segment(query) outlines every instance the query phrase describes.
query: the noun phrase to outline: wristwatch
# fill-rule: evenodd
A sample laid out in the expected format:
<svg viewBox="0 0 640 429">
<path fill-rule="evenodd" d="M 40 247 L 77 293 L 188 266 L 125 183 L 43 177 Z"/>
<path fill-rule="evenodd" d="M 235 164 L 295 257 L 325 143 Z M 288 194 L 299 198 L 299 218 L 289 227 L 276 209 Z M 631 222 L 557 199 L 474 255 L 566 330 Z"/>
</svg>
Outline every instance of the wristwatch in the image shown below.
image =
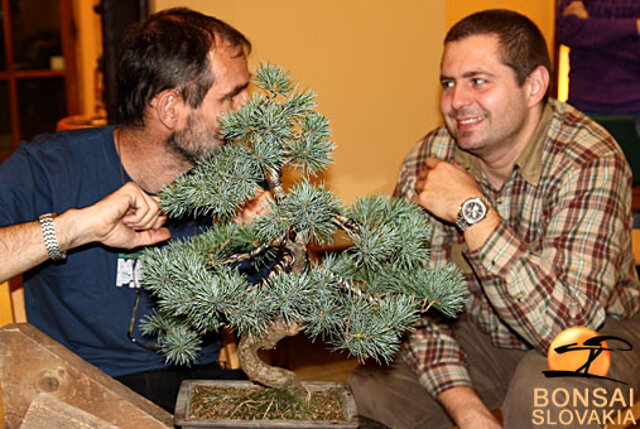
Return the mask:
<svg viewBox="0 0 640 429">
<path fill-rule="evenodd" d="M 470 226 L 478 223 L 486 218 L 490 206 L 488 204 L 482 197 L 475 197 L 465 200 L 462 204 L 460 208 L 456 219 L 456 223 L 459 228 L 463 232 Z"/>
</svg>

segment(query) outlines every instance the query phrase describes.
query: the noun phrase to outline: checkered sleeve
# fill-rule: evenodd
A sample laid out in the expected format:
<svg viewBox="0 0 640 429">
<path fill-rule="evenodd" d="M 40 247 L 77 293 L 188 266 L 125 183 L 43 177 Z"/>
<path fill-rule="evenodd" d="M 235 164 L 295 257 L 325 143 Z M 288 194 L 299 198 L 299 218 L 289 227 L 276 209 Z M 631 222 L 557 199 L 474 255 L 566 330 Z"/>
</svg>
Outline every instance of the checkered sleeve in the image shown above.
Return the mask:
<svg viewBox="0 0 640 429">
<path fill-rule="evenodd" d="M 574 326 L 585 326 L 597 329 L 603 323 L 608 303 L 617 287 L 617 281 L 628 245 L 630 190 L 630 170 L 621 155 L 612 153 L 596 156 L 584 153 L 585 160 L 559 167 L 555 184 L 551 185 L 544 206 L 546 223 L 542 226 L 542 241 L 538 251 L 532 251 L 504 220 L 481 248 L 473 252 L 466 252 L 469 261 L 480 280 L 485 294 L 501 320 L 545 356 L 551 341 L 561 330 Z"/>
<path fill-rule="evenodd" d="M 447 389 L 458 386 L 471 386 L 471 381 L 467 369 L 467 363 L 464 355 L 457 342 L 451 329 L 446 323 L 430 318 L 425 318 L 403 345 L 402 356 L 416 375 L 423 386 L 435 397 Z M 452 155 L 448 152 L 447 145 L 443 140 L 446 136 L 446 130 L 438 129 L 426 137 L 413 148 L 406 157 L 399 172 L 397 184 L 393 194 L 395 198 L 403 198 L 408 199 L 415 195 L 415 181 L 417 172 L 424 167 L 425 159 L 429 156 L 437 156 L 444 158 Z M 445 262 L 442 249 L 432 249 L 431 257 L 436 265 L 439 259 Z"/>
<path fill-rule="evenodd" d="M 403 345 L 403 357 L 418 378 L 421 384 L 435 397 L 447 389 L 458 386 L 472 386 L 467 369 L 466 359 L 456 340 L 449 326 L 435 322 L 430 322 L 418 328 Z"/>
</svg>

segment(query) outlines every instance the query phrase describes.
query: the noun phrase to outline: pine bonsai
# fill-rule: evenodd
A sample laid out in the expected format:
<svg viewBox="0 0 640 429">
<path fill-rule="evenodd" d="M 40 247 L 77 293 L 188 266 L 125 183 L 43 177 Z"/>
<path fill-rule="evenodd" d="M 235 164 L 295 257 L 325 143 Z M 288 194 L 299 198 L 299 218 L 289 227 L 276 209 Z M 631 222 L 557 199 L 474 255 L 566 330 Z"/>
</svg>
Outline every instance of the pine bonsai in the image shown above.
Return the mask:
<svg viewBox="0 0 640 429">
<path fill-rule="evenodd" d="M 411 203 L 379 195 L 359 198 L 349 207 L 343 207 L 330 190 L 312 183 L 312 178 L 324 170 L 333 158 L 328 119 L 316 111 L 315 95 L 311 90 L 300 91 L 281 68 L 268 64 L 260 66 L 255 74 L 257 91 L 240 111 L 230 112 L 221 121 L 221 129 L 228 142 L 212 159 L 199 161 L 195 167 L 159 193 L 162 207 L 172 217 L 207 215 L 216 219 L 208 231 L 188 241 L 174 241 L 163 247 L 146 250 L 143 256 L 144 286 L 157 301 L 157 311 L 143 321 L 143 333 L 156 337 L 167 360 L 177 364 L 188 364 L 194 360 L 199 349 L 201 335 L 228 325 L 241 336 L 238 353 L 242 369 L 254 381 L 274 388 L 300 388 L 295 374 L 285 369 L 271 367 L 258 358 L 258 349 L 271 348 L 282 338 L 302 332 L 314 339 L 320 337 L 333 349 L 344 350 L 358 358 L 389 362 L 399 347 L 402 335 L 432 306 L 451 318 L 464 306 L 464 287 L 461 275 L 453 265 L 435 269 L 428 267 L 429 249 L 425 246 L 429 232 L 423 210 Z M 234 216 L 259 187 L 269 189 L 274 196 L 269 214 L 246 224 L 233 223 Z M 332 240 L 337 231 L 342 231 L 354 244 L 346 250 L 316 262 L 309 259 L 309 242 L 323 244 Z M 286 191 L 280 181 L 284 168 L 300 169 L 301 178 Z M 268 271 L 268 275 L 251 284 L 240 268 L 248 264 Z"/>
</svg>

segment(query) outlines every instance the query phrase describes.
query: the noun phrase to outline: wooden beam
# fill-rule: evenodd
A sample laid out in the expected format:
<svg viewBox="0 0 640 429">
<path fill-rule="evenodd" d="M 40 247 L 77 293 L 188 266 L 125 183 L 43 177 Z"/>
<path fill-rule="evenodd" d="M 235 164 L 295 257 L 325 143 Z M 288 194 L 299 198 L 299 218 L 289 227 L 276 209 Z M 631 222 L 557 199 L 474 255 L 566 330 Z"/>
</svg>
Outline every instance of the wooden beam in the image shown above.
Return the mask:
<svg viewBox="0 0 640 429">
<path fill-rule="evenodd" d="M 40 393 L 31 403 L 29 407 L 20 429 L 40 429 L 45 428 L 68 429 L 117 429 L 117 427 L 101 419 L 72 406 L 46 393 Z"/>
<path fill-rule="evenodd" d="M 56 399 L 119 428 L 173 428 L 172 415 L 110 377 L 31 325 L 26 323 L 8 325 L 0 329 L 0 388 L 4 409 L 4 422 L 8 428 L 18 428 L 24 419 L 31 404 L 41 393 L 45 393 Z"/>
</svg>

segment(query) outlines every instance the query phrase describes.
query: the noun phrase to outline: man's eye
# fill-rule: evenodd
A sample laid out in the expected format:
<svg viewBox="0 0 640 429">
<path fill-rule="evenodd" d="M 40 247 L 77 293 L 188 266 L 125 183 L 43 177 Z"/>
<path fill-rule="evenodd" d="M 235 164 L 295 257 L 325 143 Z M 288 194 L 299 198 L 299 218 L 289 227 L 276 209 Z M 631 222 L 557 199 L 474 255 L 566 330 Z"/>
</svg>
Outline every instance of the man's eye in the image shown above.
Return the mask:
<svg viewBox="0 0 640 429">
<path fill-rule="evenodd" d="M 454 85 L 453 81 L 443 80 L 441 82 L 441 86 L 444 88 L 450 88 L 454 86 Z"/>
<path fill-rule="evenodd" d="M 476 85 L 481 85 L 486 83 L 486 80 L 482 78 L 473 78 L 472 81 L 473 84 Z"/>
</svg>

